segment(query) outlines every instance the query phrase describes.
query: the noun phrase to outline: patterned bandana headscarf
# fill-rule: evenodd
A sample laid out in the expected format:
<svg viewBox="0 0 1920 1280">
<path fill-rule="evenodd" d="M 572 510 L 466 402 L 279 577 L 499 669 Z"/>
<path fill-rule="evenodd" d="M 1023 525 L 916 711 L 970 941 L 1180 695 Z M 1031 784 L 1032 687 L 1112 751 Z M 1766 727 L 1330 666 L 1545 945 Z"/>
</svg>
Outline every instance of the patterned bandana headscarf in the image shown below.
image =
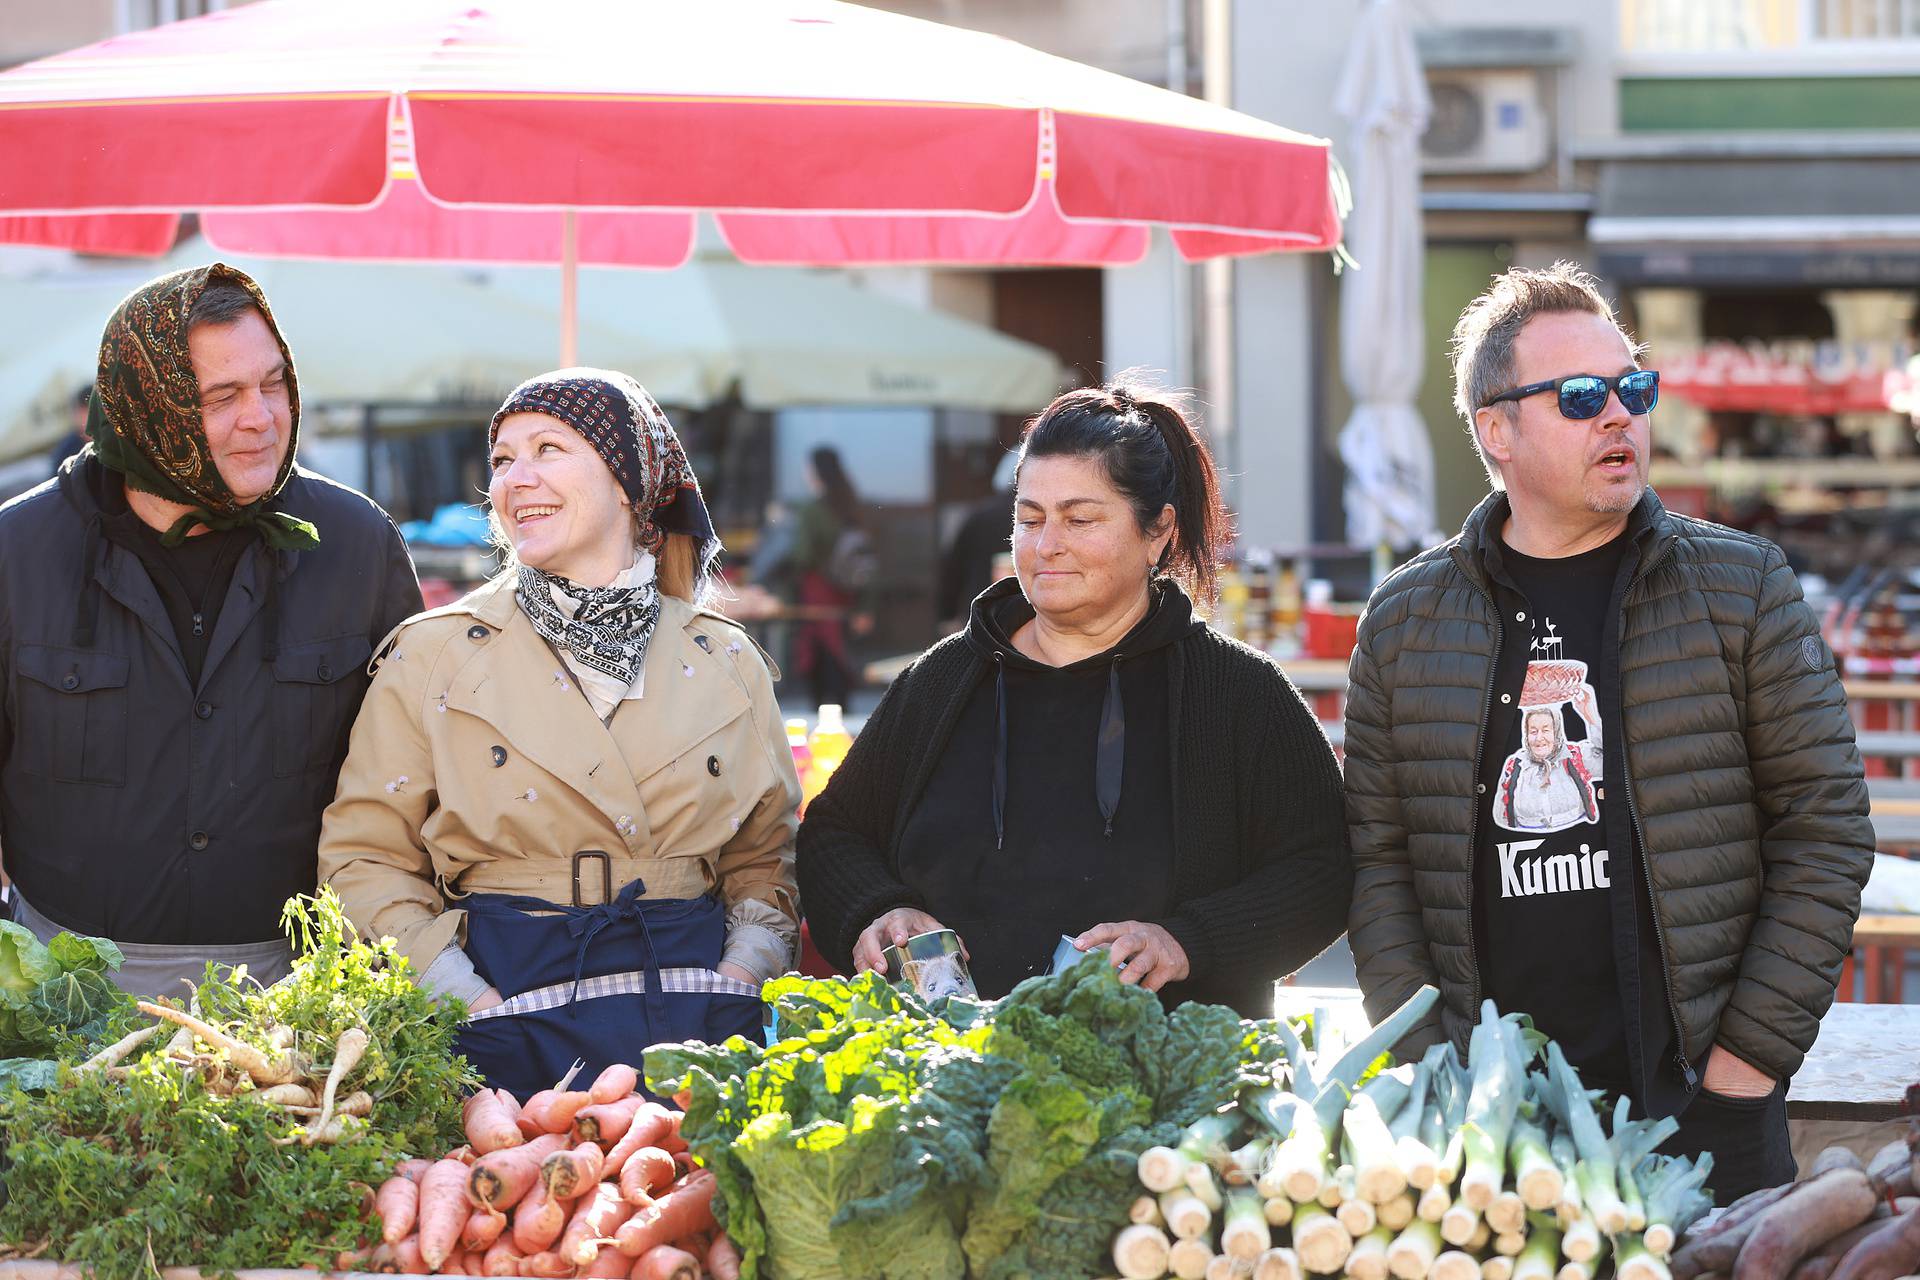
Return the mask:
<svg viewBox="0 0 1920 1280">
<path fill-rule="evenodd" d="M 291 355 L 260 289 L 247 275 L 222 263 L 166 275 L 136 290 L 118 306 L 104 328 L 88 421 L 89 446 L 104 466 L 121 474 L 127 486 L 190 509 L 161 537 L 164 545 L 177 545 L 196 523 L 217 530 L 252 527 L 271 548 L 299 550 L 315 548 L 320 540 L 312 524 L 270 506 L 293 471 L 300 402 Z M 219 472 L 205 430 L 200 407 L 200 389 L 189 352 L 187 317 L 209 284 L 236 283 L 249 294 L 272 331 L 286 361 L 290 424 L 286 455 L 269 494 L 251 504 L 241 505 Z"/>
<path fill-rule="evenodd" d="M 658 556 L 668 533 L 684 533 L 695 540 L 695 585 L 705 582 L 721 549 L 683 445 L 660 407 L 634 379 L 619 372 L 575 367 L 542 375 L 517 386 L 493 417 L 487 438 L 491 450 L 503 419 L 513 414 L 530 412 L 548 415 L 576 430 L 606 463 L 639 519 L 639 548 Z M 638 676 L 661 609 L 657 583 L 651 579 L 631 587 L 585 587 L 522 564 L 515 598 L 541 636 L 585 665 L 631 684 Z M 571 618 L 555 604 L 555 592 L 576 606 Z"/>
</svg>

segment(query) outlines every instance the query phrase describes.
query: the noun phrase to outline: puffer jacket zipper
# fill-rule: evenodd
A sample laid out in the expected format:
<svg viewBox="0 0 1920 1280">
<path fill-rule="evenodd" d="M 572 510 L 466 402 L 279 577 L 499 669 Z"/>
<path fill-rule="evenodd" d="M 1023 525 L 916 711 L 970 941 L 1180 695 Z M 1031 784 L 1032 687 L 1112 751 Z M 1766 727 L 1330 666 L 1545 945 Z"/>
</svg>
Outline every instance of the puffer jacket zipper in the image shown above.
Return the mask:
<svg viewBox="0 0 1920 1280">
<path fill-rule="evenodd" d="M 1698 1076 L 1686 1053 L 1686 1040 L 1674 996 L 1669 948 L 1657 904 L 1657 897 L 1651 871 L 1650 849 L 1644 835 L 1635 797 L 1630 759 L 1631 738 L 1627 737 L 1621 753 L 1623 788 L 1632 830 L 1640 854 L 1661 966 L 1662 986 L 1675 1037 L 1674 1060 L 1690 1094 L 1697 1086 Z M 1628 589 L 1627 595 L 1666 559 L 1677 542 L 1677 537 L 1670 537 L 1651 560 L 1637 572 Z M 1618 621 L 1620 640 L 1624 643 L 1627 612 L 1626 600 L 1623 595 Z"/>
<path fill-rule="evenodd" d="M 1493 647 L 1485 684 L 1483 705 L 1478 724 L 1473 762 L 1468 843 L 1470 882 L 1472 877 L 1482 794 L 1479 790 L 1485 740 L 1497 676 L 1504 629 L 1503 615 L 1492 594 L 1481 585 L 1464 561 L 1465 548 L 1455 547 L 1456 564 L 1471 587 L 1488 603 L 1493 615 Z M 1469 886 L 1467 952 L 1471 977 L 1469 1019 L 1482 1001 L 1482 984 L 1476 949 L 1475 895 Z"/>
</svg>

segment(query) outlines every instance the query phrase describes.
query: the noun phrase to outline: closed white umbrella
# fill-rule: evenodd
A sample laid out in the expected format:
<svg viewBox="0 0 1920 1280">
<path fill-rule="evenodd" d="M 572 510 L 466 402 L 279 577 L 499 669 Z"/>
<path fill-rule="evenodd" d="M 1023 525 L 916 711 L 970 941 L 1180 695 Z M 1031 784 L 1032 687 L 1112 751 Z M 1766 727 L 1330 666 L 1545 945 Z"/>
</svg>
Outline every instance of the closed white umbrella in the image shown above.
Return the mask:
<svg viewBox="0 0 1920 1280">
<path fill-rule="evenodd" d="M 1401 0 L 1368 0 L 1343 71 L 1334 106 L 1352 125 L 1355 207 L 1347 226 L 1346 244 L 1359 265 L 1342 276 L 1341 367 L 1356 406 L 1340 437 L 1340 451 L 1347 470 L 1345 493 L 1349 543 L 1371 547 L 1383 542 L 1398 549 L 1434 540 L 1433 456 L 1430 437 L 1413 403 L 1421 378 L 1425 337 L 1421 303 L 1423 256 L 1418 145 L 1432 107 Z"/>
</svg>

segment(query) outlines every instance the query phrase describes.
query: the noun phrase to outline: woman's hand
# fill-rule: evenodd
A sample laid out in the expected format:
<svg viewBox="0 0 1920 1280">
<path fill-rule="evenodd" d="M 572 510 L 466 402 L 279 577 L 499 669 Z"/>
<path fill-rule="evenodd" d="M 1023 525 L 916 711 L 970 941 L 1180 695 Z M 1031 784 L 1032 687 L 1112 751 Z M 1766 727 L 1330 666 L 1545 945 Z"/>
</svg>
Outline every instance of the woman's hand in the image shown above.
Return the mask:
<svg viewBox="0 0 1920 1280">
<path fill-rule="evenodd" d="M 730 961 L 722 960 L 715 967 L 715 971 L 722 976 L 750 985 L 758 989 L 762 984 L 762 980 L 739 964 Z"/>
<path fill-rule="evenodd" d="M 468 1014 L 481 1012 L 499 1006 L 504 1003 L 504 999 L 494 987 L 488 987 L 485 992 L 475 999 L 468 1007 Z"/>
<path fill-rule="evenodd" d="M 856 973 L 885 969 L 884 950 L 888 945 L 902 945 L 917 934 L 940 930 L 946 927 L 923 911 L 904 907 L 891 910 L 877 919 L 862 932 L 852 950 Z M 968 957 L 962 940 L 962 957 Z"/>
<path fill-rule="evenodd" d="M 1189 958 L 1177 941 L 1162 927 L 1146 922 L 1125 921 L 1096 925 L 1074 939 L 1074 945 L 1084 951 L 1108 945 L 1110 959 L 1123 983 L 1140 985 L 1150 991 L 1157 992 L 1168 983 L 1185 979 L 1189 973 Z"/>
</svg>

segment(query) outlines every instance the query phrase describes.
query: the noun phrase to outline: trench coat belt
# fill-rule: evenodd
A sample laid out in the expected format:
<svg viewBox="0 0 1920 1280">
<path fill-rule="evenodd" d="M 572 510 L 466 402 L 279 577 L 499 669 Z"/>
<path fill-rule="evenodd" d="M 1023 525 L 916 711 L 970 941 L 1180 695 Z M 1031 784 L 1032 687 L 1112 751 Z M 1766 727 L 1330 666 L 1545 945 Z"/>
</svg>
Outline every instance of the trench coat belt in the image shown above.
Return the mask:
<svg viewBox="0 0 1920 1280">
<path fill-rule="evenodd" d="M 435 876 L 442 896 L 451 904 L 476 892 L 533 897 L 561 905 L 588 907 L 611 902 L 623 886 L 635 880 L 645 880 L 651 898 L 684 898 L 700 896 L 717 886 L 717 875 L 710 861 L 699 857 L 637 858 L 595 850 L 581 850 L 568 859 L 552 858 L 503 860 L 471 865 L 453 877 Z"/>
</svg>

